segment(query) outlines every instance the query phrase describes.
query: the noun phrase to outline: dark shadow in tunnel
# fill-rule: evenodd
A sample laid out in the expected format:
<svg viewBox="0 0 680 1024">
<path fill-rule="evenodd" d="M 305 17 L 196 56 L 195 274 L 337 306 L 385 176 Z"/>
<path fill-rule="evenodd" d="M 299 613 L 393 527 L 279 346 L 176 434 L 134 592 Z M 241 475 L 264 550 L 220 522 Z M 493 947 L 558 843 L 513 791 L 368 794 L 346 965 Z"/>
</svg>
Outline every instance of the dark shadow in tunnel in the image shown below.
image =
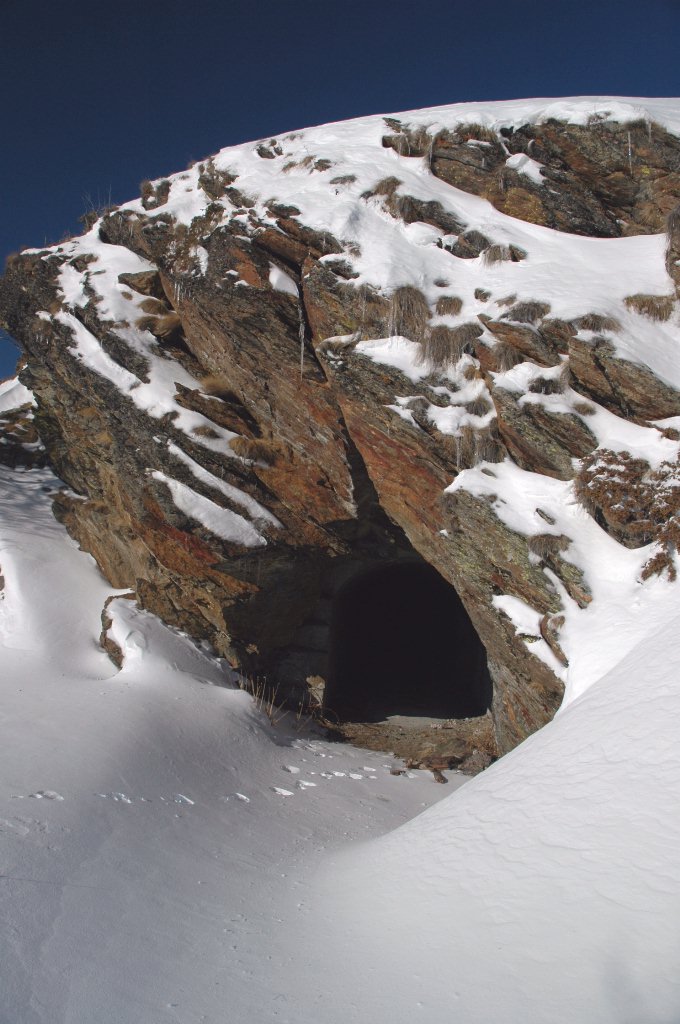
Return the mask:
<svg viewBox="0 0 680 1024">
<path fill-rule="evenodd" d="M 341 721 L 379 722 L 392 715 L 440 718 L 462 718 L 483 715 L 491 704 L 492 687 L 483 646 L 454 588 L 429 564 L 419 561 L 406 561 L 375 567 L 349 581 L 336 595 L 333 611 L 328 680 L 324 704 Z"/>
</svg>

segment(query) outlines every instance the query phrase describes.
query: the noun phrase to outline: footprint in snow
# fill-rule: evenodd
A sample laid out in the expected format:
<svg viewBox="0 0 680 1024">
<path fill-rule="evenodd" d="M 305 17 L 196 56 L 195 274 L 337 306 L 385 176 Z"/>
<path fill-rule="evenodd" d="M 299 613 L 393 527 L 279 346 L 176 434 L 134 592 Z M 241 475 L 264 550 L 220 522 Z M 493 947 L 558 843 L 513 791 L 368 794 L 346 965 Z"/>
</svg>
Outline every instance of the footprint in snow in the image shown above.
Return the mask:
<svg viewBox="0 0 680 1024">
<path fill-rule="evenodd" d="M 220 801 L 224 802 L 228 802 L 232 800 L 236 800 L 243 803 L 251 803 L 250 798 L 244 794 L 240 792 L 235 792 L 219 797 Z"/>
<path fill-rule="evenodd" d="M 282 797 L 289 797 L 294 795 L 294 792 L 281 787 L 275 787 L 272 787 L 273 792 Z"/>
<path fill-rule="evenodd" d="M 128 804 L 132 804 L 133 800 L 124 793 L 118 792 L 112 792 L 110 793 L 98 793 L 97 795 L 104 799 L 110 799 L 117 802 Z"/>
<path fill-rule="evenodd" d="M 313 782 L 304 780 L 299 780 L 297 783 L 297 788 L 304 790 L 304 789 L 316 787 L 317 784 Z"/>
<path fill-rule="evenodd" d="M 292 774 L 300 774 L 300 768 L 292 765 L 283 765 L 283 770 Z"/>
<path fill-rule="evenodd" d="M 42 790 L 29 794 L 29 798 L 53 800 L 58 801 L 63 801 L 64 797 L 56 791 L 48 790 Z"/>
<path fill-rule="evenodd" d="M 23 837 L 29 834 L 30 828 L 26 825 L 17 821 L 10 821 L 6 819 L 0 819 L 0 833 L 8 833 Z"/>
</svg>

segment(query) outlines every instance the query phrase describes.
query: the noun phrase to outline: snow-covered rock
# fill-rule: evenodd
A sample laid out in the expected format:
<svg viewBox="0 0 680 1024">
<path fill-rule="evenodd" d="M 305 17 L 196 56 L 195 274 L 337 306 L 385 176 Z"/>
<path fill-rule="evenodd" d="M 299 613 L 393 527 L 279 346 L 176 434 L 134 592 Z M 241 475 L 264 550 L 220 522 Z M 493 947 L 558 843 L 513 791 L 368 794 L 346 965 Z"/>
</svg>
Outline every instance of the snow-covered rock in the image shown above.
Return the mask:
<svg viewBox="0 0 680 1024">
<path fill-rule="evenodd" d="M 116 586 L 132 588 L 145 607 L 216 648 L 233 665 L 276 681 L 281 695 L 302 703 L 322 698 L 330 715 L 343 704 L 337 648 L 343 588 L 364 574 L 421 557 L 452 584 L 466 609 L 449 641 L 454 650 L 482 640 L 492 682 L 487 688 L 479 669 L 472 726 L 452 706 L 450 732 L 410 735 L 401 752 L 456 762 L 477 747 L 488 709 L 495 734 L 482 742 L 489 757 L 516 745 L 641 639 L 651 616 L 676 614 L 674 487 L 662 504 L 632 498 L 665 486 L 677 466 L 680 431 L 680 326 L 666 216 L 680 201 L 678 113 L 673 101 L 629 101 L 604 98 L 445 107 L 324 126 L 232 148 L 163 181 L 145 184 L 142 197 L 103 217 L 82 238 L 15 258 L 0 285 L 0 314 L 30 356 L 22 378 L 34 389 L 49 457 L 74 493 L 58 498 L 58 515 Z M 592 487 L 593 468 L 621 459 L 638 476 L 616 483 L 628 491 L 625 521 L 645 521 L 623 532 L 615 492 Z M 451 693 L 474 672 L 451 665 Z M 404 657 L 420 640 L 399 629 Z M 412 692 L 427 685 L 415 664 Z M 398 739 L 369 729 L 383 745 Z"/>
</svg>

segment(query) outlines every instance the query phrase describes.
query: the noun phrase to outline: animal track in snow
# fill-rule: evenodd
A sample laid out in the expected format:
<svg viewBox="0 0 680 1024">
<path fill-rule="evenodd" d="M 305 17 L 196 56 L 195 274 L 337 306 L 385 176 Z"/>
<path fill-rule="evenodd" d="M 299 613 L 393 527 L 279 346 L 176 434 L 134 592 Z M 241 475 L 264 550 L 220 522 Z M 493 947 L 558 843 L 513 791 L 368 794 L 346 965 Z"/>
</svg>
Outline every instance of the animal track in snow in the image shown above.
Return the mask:
<svg viewBox="0 0 680 1024">
<path fill-rule="evenodd" d="M 23 837 L 29 834 L 30 828 L 18 819 L 12 821 L 5 819 L 0 819 L 0 833 L 6 833 L 13 834 L 20 837 Z"/>
<path fill-rule="evenodd" d="M 293 791 L 288 790 L 281 787 L 272 787 L 273 792 L 282 797 L 289 797 L 294 795 Z"/>
<path fill-rule="evenodd" d="M 96 795 L 104 799 L 109 799 L 115 802 L 131 805 L 136 801 L 148 803 L 152 802 L 148 797 L 132 797 L 122 792 L 111 792 L 105 793 L 101 792 Z M 181 793 L 174 793 L 171 799 L 160 795 L 159 800 L 164 803 L 173 802 L 178 804 L 195 805 L 195 801 Z"/>
<path fill-rule="evenodd" d="M 64 797 L 56 791 L 50 790 L 42 790 L 34 793 L 29 793 L 28 798 L 53 800 L 58 801 L 63 801 Z"/>
</svg>

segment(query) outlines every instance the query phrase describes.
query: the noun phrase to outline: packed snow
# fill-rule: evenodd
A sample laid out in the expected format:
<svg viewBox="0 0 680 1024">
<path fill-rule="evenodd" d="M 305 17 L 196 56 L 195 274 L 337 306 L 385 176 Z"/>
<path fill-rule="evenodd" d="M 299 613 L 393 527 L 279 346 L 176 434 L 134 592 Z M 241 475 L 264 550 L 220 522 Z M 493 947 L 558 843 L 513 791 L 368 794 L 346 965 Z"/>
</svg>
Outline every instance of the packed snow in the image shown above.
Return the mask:
<svg viewBox="0 0 680 1024">
<path fill-rule="evenodd" d="M 0 415 L 4 413 L 13 411 L 28 405 L 34 405 L 35 403 L 32 392 L 19 382 L 17 378 L 10 378 L 7 380 L 0 382 Z"/>
<path fill-rule="evenodd" d="M 61 484 L 47 470 L 15 471 L 0 468 L 0 564 L 5 588 L 0 594 L 0 979 L 2 1024 L 73 1024 L 77 1021 L 136 1022 L 339 1021 L 310 965 L 331 934 L 311 887 L 319 866 L 345 843 L 384 833 L 440 799 L 444 789 L 423 773 L 393 776 L 391 757 L 328 742 L 302 719 L 276 711 L 271 725 L 266 706 L 242 691 L 226 665 L 134 605 L 124 594 L 108 605 L 109 636 L 124 653 L 123 671 L 117 672 L 98 644 L 104 602 L 115 593 L 51 515 L 51 497 Z M 452 773 L 449 791 L 465 780 Z"/>
</svg>

